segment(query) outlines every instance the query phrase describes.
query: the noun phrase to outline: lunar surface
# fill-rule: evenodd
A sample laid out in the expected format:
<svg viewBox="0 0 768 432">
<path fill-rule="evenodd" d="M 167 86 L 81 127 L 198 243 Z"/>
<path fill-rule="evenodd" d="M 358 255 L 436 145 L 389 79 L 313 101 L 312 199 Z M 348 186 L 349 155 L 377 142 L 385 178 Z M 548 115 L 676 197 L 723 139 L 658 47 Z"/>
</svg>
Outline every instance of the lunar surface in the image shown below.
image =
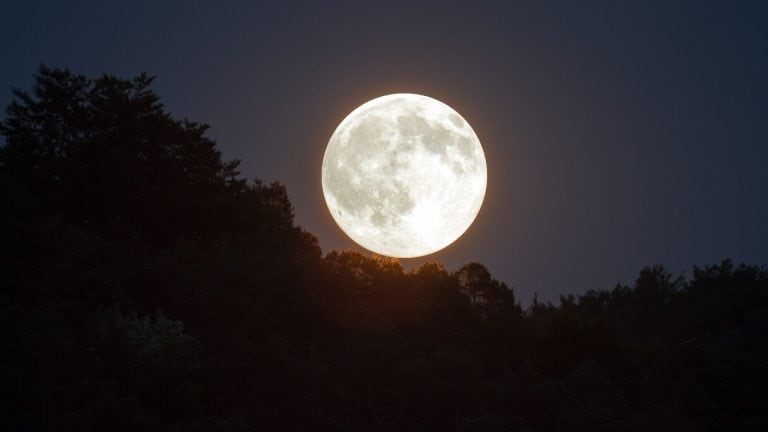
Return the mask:
<svg viewBox="0 0 768 432">
<path fill-rule="evenodd" d="M 485 194 L 487 179 L 487 168 L 484 153 L 478 137 L 465 119 L 446 104 L 429 97 L 413 94 L 391 94 L 374 99 L 357 108 L 341 122 L 331 137 L 325 152 L 322 168 L 322 186 L 325 199 L 333 218 L 349 237 L 363 247 L 378 254 L 402 258 L 416 257 L 431 254 L 451 244 L 465 232 L 477 216 Z"/>
</svg>

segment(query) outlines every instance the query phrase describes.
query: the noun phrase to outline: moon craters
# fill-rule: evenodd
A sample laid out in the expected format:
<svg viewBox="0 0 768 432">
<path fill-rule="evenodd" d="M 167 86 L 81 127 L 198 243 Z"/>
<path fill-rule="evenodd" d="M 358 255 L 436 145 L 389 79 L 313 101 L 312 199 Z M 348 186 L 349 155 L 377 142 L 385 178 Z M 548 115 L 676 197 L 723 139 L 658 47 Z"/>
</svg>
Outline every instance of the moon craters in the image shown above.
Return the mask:
<svg viewBox="0 0 768 432">
<path fill-rule="evenodd" d="M 486 168 L 484 155 L 477 137 L 463 118 L 445 104 L 424 96 L 409 94 L 396 94 L 375 99 L 361 106 L 344 119 L 331 137 L 323 159 L 322 178 L 323 192 L 332 215 L 343 231 L 362 246 L 380 254 L 399 257 L 420 256 L 434 252 L 450 244 L 466 230 L 475 218 L 484 197 L 486 181 Z"/>
</svg>

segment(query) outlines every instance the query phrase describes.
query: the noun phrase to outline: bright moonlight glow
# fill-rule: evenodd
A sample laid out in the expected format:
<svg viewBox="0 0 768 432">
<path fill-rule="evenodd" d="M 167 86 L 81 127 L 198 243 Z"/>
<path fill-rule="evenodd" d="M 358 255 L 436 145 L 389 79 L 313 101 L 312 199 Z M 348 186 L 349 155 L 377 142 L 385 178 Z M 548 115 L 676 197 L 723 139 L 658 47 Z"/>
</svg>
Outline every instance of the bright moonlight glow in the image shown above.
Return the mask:
<svg viewBox="0 0 768 432">
<path fill-rule="evenodd" d="M 333 218 L 347 235 L 363 247 L 378 254 L 403 258 L 427 255 L 446 247 L 460 237 L 472 223 L 479 211 L 485 194 L 487 179 L 486 161 L 479 139 L 466 120 L 446 104 L 429 97 L 413 94 L 392 94 L 371 100 L 351 112 L 339 125 L 331 137 L 325 152 L 322 168 L 322 185 L 325 199 Z"/>
</svg>

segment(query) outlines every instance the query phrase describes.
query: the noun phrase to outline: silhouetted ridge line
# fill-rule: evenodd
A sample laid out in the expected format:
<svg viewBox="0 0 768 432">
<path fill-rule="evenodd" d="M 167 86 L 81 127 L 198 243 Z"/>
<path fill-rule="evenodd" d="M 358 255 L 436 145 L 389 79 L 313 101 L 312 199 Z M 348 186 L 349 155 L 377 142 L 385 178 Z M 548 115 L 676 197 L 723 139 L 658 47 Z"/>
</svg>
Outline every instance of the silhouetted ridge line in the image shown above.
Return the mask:
<svg viewBox="0 0 768 432">
<path fill-rule="evenodd" d="M 31 93 L 17 92 L 0 127 L 6 142 L 0 149 L 0 348 L 0 381 L 4 394 L 4 425 L 6 430 L 227 431 L 276 430 L 316 431 L 431 430 L 486 431 L 581 430 L 768 430 L 765 353 L 768 346 L 768 272 L 763 268 L 726 261 L 694 269 L 689 280 L 672 274 L 660 266 L 643 268 L 634 285 L 561 297 L 559 305 L 535 301 L 521 309 L 512 288 L 495 279 L 481 263 L 470 263 L 452 272 L 433 262 L 405 272 L 398 261 L 349 251 L 334 251 L 322 256 L 315 238 L 293 223 L 293 209 L 283 185 L 245 181 L 237 171 L 237 161 L 223 161 L 215 142 L 205 136 L 207 125 L 173 119 L 164 109 L 146 74 L 129 80 L 108 76 L 92 79 L 63 70 L 40 67 Z"/>
</svg>

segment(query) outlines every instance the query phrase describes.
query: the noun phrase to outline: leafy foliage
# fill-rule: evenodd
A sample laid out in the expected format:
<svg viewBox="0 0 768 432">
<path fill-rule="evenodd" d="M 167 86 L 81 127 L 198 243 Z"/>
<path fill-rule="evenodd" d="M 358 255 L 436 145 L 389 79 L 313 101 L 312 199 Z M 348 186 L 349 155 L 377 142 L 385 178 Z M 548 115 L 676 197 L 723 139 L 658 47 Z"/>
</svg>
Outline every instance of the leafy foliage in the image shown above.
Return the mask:
<svg viewBox="0 0 768 432">
<path fill-rule="evenodd" d="M 558 305 L 536 302 L 523 310 L 509 287 L 494 278 L 482 264 L 470 263 L 453 272 L 434 262 L 406 272 L 397 260 L 338 250 L 322 256 L 315 237 L 293 224 L 293 211 L 284 186 L 240 179 L 236 161 L 225 162 L 201 124 L 173 119 L 163 108 L 146 75 L 128 80 L 107 76 L 91 79 L 63 70 L 42 67 L 31 95 L 18 90 L 0 129 L 7 142 L 0 148 L 0 365 L 3 425 L 9 430 L 243 431 L 254 430 L 410 431 L 659 430 L 765 430 L 768 426 L 766 386 L 768 341 L 768 271 L 729 261 L 694 269 L 690 280 L 675 276 L 661 267 L 644 268 L 634 285 L 562 297 Z"/>
</svg>

